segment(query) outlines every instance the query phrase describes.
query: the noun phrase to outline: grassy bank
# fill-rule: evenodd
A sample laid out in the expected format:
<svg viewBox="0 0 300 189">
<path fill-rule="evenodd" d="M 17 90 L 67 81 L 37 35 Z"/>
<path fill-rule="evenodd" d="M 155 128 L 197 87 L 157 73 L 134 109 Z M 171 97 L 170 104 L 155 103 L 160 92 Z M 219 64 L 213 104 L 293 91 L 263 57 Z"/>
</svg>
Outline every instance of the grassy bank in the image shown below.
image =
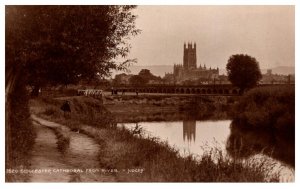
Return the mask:
<svg viewBox="0 0 300 189">
<path fill-rule="evenodd" d="M 31 112 L 50 120 L 58 122 L 68 126 L 72 129 L 78 129 L 90 136 L 95 138 L 101 147 L 99 155 L 99 167 L 111 170 L 117 169 L 120 172 L 107 173 L 114 175 L 118 181 L 133 181 L 190 182 L 264 182 L 268 180 L 274 181 L 278 181 L 278 175 L 269 176 L 270 170 L 266 169 L 263 162 L 256 164 L 250 162 L 232 161 L 218 153 L 208 152 L 201 158 L 197 160 L 191 156 L 184 158 L 180 156 L 177 150 L 162 142 L 155 138 L 145 138 L 136 136 L 130 131 L 123 128 L 116 128 L 113 117 L 101 104 L 99 100 L 85 97 L 74 97 L 70 98 L 50 99 L 41 99 L 31 101 Z M 65 100 L 70 100 L 72 114 L 66 119 L 60 109 L 61 104 Z M 141 171 L 139 173 L 134 171 Z"/>
<path fill-rule="evenodd" d="M 232 108 L 238 97 L 216 96 L 189 96 L 177 95 L 179 96 L 171 95 L 141 95 L 137 96 L 133 95 L 105 95 L 104 98 L 104 106 L 111 112 L 115 115 L 118 122 L 130 122 L 153 121 L 170 121 L 187 119 L 195 119 L 199 120 L 206 119 L 214 119 L 218 120 L 223 119 L 228 119 L 227 112 Z"/>
<path fill-rule="evenodd" d="M 237 149 L 254 149 L 251 151 L 243 151 L 244 156 L 249 156 L 253 154 L 262 152 L 267 154 L 271 154 L 272 157 L 288 164 L 293 167 L 295 166 L 295 91 L 294 85 L 289 86 L 262 87 L 253 89 L 249 91 L 241 98 L 239 103 L 235 109 L 234 118 L 231 127 L 231 135 L 228 140 L 233 144 L 237 145 Z M 227 150 L 232 154 L 236 153 L 234 149 L 231 149 L 233 145 L 228 145 L 229 149 Z"/>
<path fill-rule="evenodd" d="M 235 109 L 234 118 L 235 123 L 245 128 L 254 129 L 277 130 L 282 133 L 283 137 L 290 138 L 295 138 L 295 90 L 294 85 L 289 86 L 285 86 L 265 87 L 256 88 L 249 91 L 243 96 Z"/>
</svg>

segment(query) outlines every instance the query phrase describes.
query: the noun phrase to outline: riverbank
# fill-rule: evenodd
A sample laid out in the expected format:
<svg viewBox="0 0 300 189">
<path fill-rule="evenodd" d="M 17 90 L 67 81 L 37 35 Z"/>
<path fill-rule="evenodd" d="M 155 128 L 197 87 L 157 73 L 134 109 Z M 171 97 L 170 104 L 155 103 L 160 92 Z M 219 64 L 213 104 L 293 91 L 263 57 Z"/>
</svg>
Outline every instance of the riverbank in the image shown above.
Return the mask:
<svg viewBox="0 0 300 189">
<path fill-rule="evenodd" d="M 212 151 L 207 152 L 203 157 L 197 160 L 190 156 L 184 158 L 180 156 L 177 150 L 172 148 L 164 142 L 159 141 L 155 138 L 144 138 L 134 134 L 133 132 L 124 128 L 117 128 L 115 122 L 111 113 L 106 110 L 99 100 L 86 97 L 67 97 L 55 99 L 35 99 L 30 102 L 31 112 L 45 119 L 57 122 L 66 125 L 72 130 L 76 130 L 89 136 L 94 138 L 98 143 L 100 147 L 99 151 L 98 164 L 99 167 L 109 171 L 106 173 L 115 177 L 115 181 L 136 182 L 144 181 L 171 182 L 255 182 L 278 181 L 278 175 L 270 175 L 270 171 L 266 170 L 261 164 L 256 164 L 240 161 L 231 161 L 230 159 Z M 69 100 L 71 105 L 71 114 L 65 118 L 60 109 L 61 104 L 66 100 Z"/>
<path fill-rule="evenodd" d="M 258 152 L 258 151 L 262 151 L 266 154 L 271 154 L 272 157 L 285 163 L 294 168 L 295 168 L 295 89 L 293 84 L 289 86 L 277 86 L 261 87 L 255 88 L 247 92 L 240 100 L 235 109 L 233 120 L 231 127 L 232 132 L 229 140 L 234 147 L 240 149 L 253 148 L 252 152 L 243 152 L 243 156 L 249 156 Z M 231 145 L 228 145 L 228 151 L 232 154 L 236 153 L 234 149 L 231 149 Z M 240 134 L 242 133 L 248 133 L 246 134 Z"/>
<path fill-rule="evenodd" d="M 130 122 L 153 121 L 173 121 L 187 119 L 195 119 L 199 120 L 210 119 L 220 120 L 227 119 L 231 116 L 228 114 L 239 99 L 239 96 L 211 96 L 181 95 L 153 95 L 141 94 L 137 96 L 135 95 L 109 95 L 107 94 L 103 96 L 103 105 L 111 112 L 115 115 L 117 122 Z"/>
<path fill-rule="evenodd" d="M 77 131 L 73 130 L 63 125 L 43 119 L 33 114 L 31 117 L 36 128 L 37 134 L 36 142 L 32 151 L 33 158 L 31 160 L 31 165 L 29 170 L 48 170 L 40 173 L 30 173 L 30 182 L 113 182 L 115 178 L 103 175 L 99 172 L 95 173 L 90 171 L 98 168 L 98 159 L 100 146 L 95 139 Z"/>
</svg>

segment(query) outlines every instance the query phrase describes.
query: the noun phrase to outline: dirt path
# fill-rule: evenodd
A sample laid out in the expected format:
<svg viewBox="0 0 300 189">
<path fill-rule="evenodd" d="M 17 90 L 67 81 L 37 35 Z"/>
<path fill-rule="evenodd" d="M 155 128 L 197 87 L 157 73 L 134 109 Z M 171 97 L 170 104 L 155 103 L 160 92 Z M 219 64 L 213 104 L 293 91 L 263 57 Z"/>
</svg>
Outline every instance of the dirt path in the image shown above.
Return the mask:
<svg viewBox="0 0 300 189">
<path fill-rule="evenodd" d="M 99 169 L 98 156 L 98 152 L 100 147 L 93 138 L 91 138 L 84 134 L 70 131 L 68 127 L 52 122 L 45 120 L 34 115 L 32 115 L 32 119 L 37 132 L 37 138 L 32 153 L 31 170 L 35 169 L 40 170 L 52 170 L 49 172 L 31 174 L 30 182 L 109 182 L 114 180 L 113 176 L 103 175 L 99 172 L 93 173 L 85 170 L 88 169 Z"/>
</svg>

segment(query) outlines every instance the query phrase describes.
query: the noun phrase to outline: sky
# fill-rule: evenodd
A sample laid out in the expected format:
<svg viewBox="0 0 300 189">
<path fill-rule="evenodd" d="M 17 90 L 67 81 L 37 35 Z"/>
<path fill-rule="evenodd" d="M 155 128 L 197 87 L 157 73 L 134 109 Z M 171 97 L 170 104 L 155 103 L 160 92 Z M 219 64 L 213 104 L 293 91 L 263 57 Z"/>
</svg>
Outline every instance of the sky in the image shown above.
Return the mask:
<svg viewBox="0 0 300 189">
<path fill-rule="evenodd" d="M 295 11 L 294 6 L 233 6 L 229 5 L 225 6 L 173 6 L 138 6 L 134 12 L 138 17 L 136 21 L 136 26 L 143 31 L 130 41 L 132 48 L 129 58 L 138 58 L 138 65 L 148 66 L 151 65 L 165 65 L 182 64 L 183 60 L 183 46 L 184 42 L 192 42 L 197 44 L 197 66 L 205 64 L 209 67 L 225 68 L 228 58 L 234 54 L 247 54 L 256 58 L 260 64 L 260 68 L 270 68 L 278 66 L 295 66 Z"/>
</svg>

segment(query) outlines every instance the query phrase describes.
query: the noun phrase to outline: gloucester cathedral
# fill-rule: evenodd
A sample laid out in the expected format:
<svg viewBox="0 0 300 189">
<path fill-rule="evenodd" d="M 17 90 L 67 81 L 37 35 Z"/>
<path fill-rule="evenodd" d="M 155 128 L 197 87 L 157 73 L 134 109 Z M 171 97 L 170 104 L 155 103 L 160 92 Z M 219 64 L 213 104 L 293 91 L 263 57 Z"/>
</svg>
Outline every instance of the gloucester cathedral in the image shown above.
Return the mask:
<svg viewBox="0 0 300 189">
<path fill-rule="evenodd" d="M 186 81 L 192 81 L 200 83 L 210 83 L 216 79 L 218 79 L 219 73 L 219 68 L 214 69 L 210 68 L 206 68 L 206 67 L 205 63 L 202 67 L 201 63 L 199 67 L 197 67 L 196 42 L 195 44 L 189 43 L 187 43 L 189 44 L 184 43 L 183 64 L 174 64 L 173 73 L 166 73 L 165 77 L 166 79 L 175 83 L 183 83 Z"/>
</svg>

